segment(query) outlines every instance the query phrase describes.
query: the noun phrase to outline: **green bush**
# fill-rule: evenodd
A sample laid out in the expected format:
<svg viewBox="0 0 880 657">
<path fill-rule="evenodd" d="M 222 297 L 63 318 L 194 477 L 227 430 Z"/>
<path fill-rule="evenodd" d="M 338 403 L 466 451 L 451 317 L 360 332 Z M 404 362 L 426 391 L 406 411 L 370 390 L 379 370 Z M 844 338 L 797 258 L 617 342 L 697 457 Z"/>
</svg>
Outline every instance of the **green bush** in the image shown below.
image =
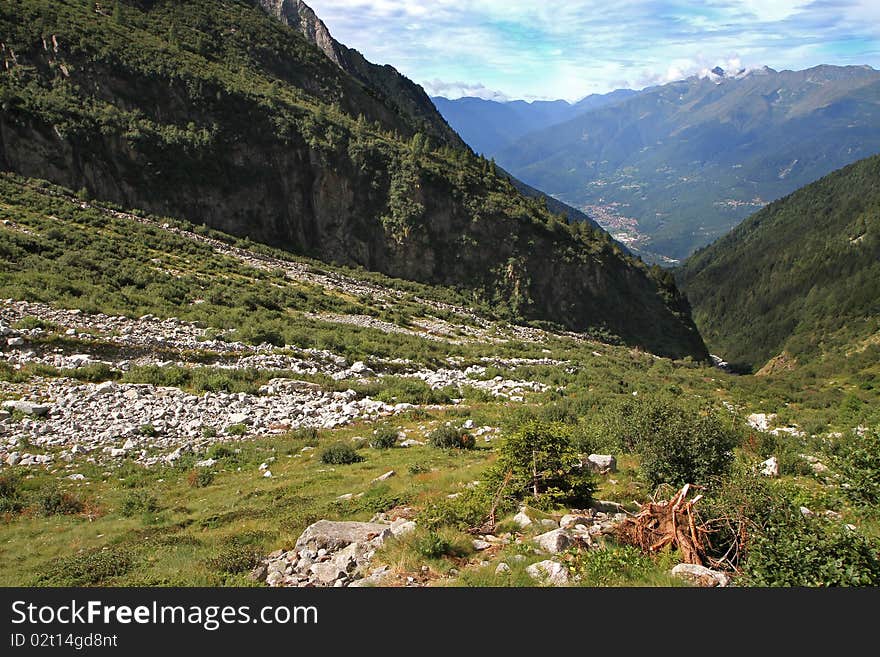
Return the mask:
<svg viewBox="0 0 880 657">
<path fill-rule="evenodd" d="M 376 449 L 389 449 L 395 447 L 397 443 L 398 433 L 394 427 L 387 425 L 383 425 L 374 430 L 373 436 L 370 441 L 370 446 Z"/>
<path fill-rule="evenodd" d="M 118 577 L 126 574 L 134 567 L 134 561 L 129 551 L 119 548 L 89 550 L 88 551 L 51 560 L 41 569 L 43 574 L 35 581 L 34 586 L 62 586 L 67 587 L 90 586 L 98 585 L 114 577 Z"/>
<path fill-rule="evenodd" d="M 132 490 L 123 498 L 120 509 L 120 513 L 124 516 L 129 517 L 133 516 L 138 513 L 154 513 L 159 510 L 159 504 L 157 498 L 146 491 L 140 490 Z"/>
<path fill-rule="evenodd" d="M 452 547 L 452 543 L 445 537 L 434 531 L 429 531 L 426 533 L 419 535 L 414 542 L 414 546 L 419 555 L 425 558 L 432 559 L 441 558 L 451 553 Z"/>
<path fill-rule="evenodd" d="M 429 443 L 435 447 L 445 449 L 474 449 L 476 442 L 472 434 L 457 425 L 444 424 L 438 427 L 428 435 Z"/>
<path fill-rule="evenodd" d="M 21 477 L 15 472 L 5 472 L 0 475 L 0 514 L 16 514 L 20 512 L 24 505 L 22 493 L 22 486 Z"/>
<path fill-rule="evenodd" d="M 198 468 L 190 472 L 187 477 L 188 485 L 193 488 L 203 488 L 209 486 L 213 483 L 216 474 L 205 468 Z"/>
<path fill-rule="evenodd" d="M 226 427 L 226 433 L 231 436 L 242 436 L 246 435 L 248 428 L 246 424 L 242 423 L 236 423 L 238 424 L 233 424 Z"/>
<path fill-rule="evenodd" d="M 628 399 L 606 410 L 600 431 L 605 434 L 605 441 L 610 435 L 619 450 L 634 451 L 640 455 L 641 475 L 653 487 L 663 482 L 678 486 L 686 483 L 705 484 L 717 476 L 727 472 L 734 458 L 733 450 L 741 441 L 741 432 L 730 415 L 708 406 L 701 406 L 670 395 L 654 395 Z"/>
<path fill-rule="evenodd" d="M 596 486 L 589 471 L 581 467 L 578 452 L 572 440 L 573 432 L 572 426 L 535 420 L 529 420 L 515 431 L 506 433 L 499 446 L 498 457 L 487 478 L 487 485 L 493 489 L 503 489 L 503 495 L 517 501 L 529 499 L 529 503 L 537 506 L 550 507 L 560 504 L 576 506 L 588 506 Z"/>
<path fill-rule="evenodd" d="M 207 457 L 215 460 L 219 460 L 229 458 L 235 458 L 237 455 L 234 449 L 229 446 L 221 444 L 212 445 L 207 452 Z"/>
<path fill-rule="evenodd" d="M 155 437 L 158 433 L 157 429 L 151 424 L 143 424 L 139 429 L 139 433 L 144 436 L 149 437 Z"/>
<path fill-rule="evenodd" d="M 584 584 L 591 586 L 603 587 L 632 585 L 640 583 L 657 570 L 657 567 L 649 557 L 636 547 L 630 546 L 613 546 L 606 549 L 579 551 L 573 560 L 569 564 L 570 572 Z"/>
<path fill-rule="evenodd" d="M 855 434 L 846 440 L 833 458 L 833 464 L 843 478 L 841 490 L 846 497 L 859 506 L 877 506 L 880 502 L 880 428 L 865 432 L 862 436 Z"/>
<path fill-rule="evenodd" d="M 466 530 L 480 525 L 488 516 L 493 500 L 490 492 L 484 485 L 463 490 L 456 498 L 437 498 L 424 505 L 417 517 L 417 522 L 419 526 L 434 530 L 444 527 L 449 527 L 460 530 Z M 499 509 L 507 509 L 502 505 Z"/>
<path fill-rule="evenodd" d="M 321 462 L 328 464 L 335 464 L 339 465 L 346 464 L 351 464 L 363 461 L 364 459 L 355 449 L 351 444 L 343 442 L 338 442 L 329 446 L 322 451 L 320 457 Z"/>
<path fill-rule="evenodd" d="M 228 574 L 236 574 L 246 572 L 251 570 L 258 564 L 262 557 L 260 551 L 251 546 L 246 545 L 235 544 L 225 548 L 217 555 L 208 559 L 207 564 L 210 569 Z"/>
<path fill-rule="evenodd" d="M 55 488 L 51 488 L 38 494 L 37 501 L 38 507 L 42 514 L 47 516 L 58 515 L 71 515 L 79 513 L 83 510 L 83 503 L 73 494 Z"/>
</svg>

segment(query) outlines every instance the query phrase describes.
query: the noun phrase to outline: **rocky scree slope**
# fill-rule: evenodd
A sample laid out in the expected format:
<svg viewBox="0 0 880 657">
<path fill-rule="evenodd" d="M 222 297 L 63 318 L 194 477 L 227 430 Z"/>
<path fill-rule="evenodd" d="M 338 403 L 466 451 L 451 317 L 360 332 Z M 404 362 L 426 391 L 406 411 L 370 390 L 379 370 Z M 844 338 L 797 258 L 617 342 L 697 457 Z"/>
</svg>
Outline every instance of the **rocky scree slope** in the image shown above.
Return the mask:
<svg viewBox="0 0 880 657">
<path fill-rule="evenodd" d="M 191 221 L 336 263 L 358 265 L 405 279 L 469 288 L 477 301 L 505 309 L 512 318 L 550 321 L 574 330 L 602 329 L 660 355 L 706 357 L 706 350 L 689 317 L 689 308 L 671 281 L 655 276 L 592 227 L 572 227 L 535 201 L 523 197 L 490 165 L 414 116 L 389 105 L 388 96 L 347 73 L 299 33 L 253 4 L 220 1 L 119 3 L 120 12 L 97 12 L 93 3 L 16 0 L 0 8 L 3 71 L 0 75 L 0 167 L 30 176 L 44 178 L 101 199 Z"/>
</svg>

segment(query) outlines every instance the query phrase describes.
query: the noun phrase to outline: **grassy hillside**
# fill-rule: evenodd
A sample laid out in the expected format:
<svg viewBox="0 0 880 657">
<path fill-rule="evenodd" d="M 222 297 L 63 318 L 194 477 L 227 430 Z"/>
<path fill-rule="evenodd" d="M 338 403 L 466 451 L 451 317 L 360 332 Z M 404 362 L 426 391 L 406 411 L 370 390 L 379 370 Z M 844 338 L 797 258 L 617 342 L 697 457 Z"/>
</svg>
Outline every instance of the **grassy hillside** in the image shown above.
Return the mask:
<svg viewBox="0 0 880 657">
<path fill-rule="evenodd" d="M 575 506 L 553 489 L 537 499 L 513 489 L 498 498 L 499 463 L 512 468 L 525 438 L 527 473 L 532 473 L 533 440 L 565 453 L 617 454 L 618 472 L 590 475 L 580 492 L 636 512 L 663 483 L 703 485 L 699 521 L 727 517 L 748 527 L 748 553 L 723 564 L 740 585 L 875 585 L 880 582 L 875 443 L 880 434 L 852 428 L 878 424 L 878 387 L 861 387 L 848 380 L 736 377 L 689 360 L 672 360 L 586 336 L 517 326 L 452 290 L 319 263 L 191 223 L 77 198 L 69 189 L 6 174 L 0 181 L 0 402 L 40 401 L 49 408 L 43 417 L 3 409 L 0 421 L 0 584 L 39 586 L 254 586 L 250 571 L 267 553 L 290 549 L 304 528 L 319 519 L 368 520 L 376 514 L 416 519 L 416 532 L 383 545 L 372 564 L 390 569 L 384 585 L 535 586 L 525 568 L 548 557 L 534 548 L 534 537 L 571 510 L 592 505 L 583 495 Z M 557 554 L 575 586 L 680 586 L 668 570 L 682 558 L 678 549 L 644 552 L 601 527 L 615 522 L 608 512 L 597 520 L 596 546 Z M 481 523 L 497 500 L 498 523 L 489 549 L 467 530 Z M 750 412 L 776 413 L 777 434 L 753 430 L 742 422 Z M 322 455 L 343 445 L 357 458 L 351 463 L 325 463 Z M 757 476 L 758 464 L 772 455 L 779 460 L 779 479 Z M 438 440 L 448 434 L 473 436 L 474 449 L 459 449 Z M 524 530 L 511 520 L 522 504 L 535 522 Z M 711 555 L 722 558 L 730 536 L 719 532 Z"/>
<path fill-rule="evenodd" d="M 91 197 L 180 218 L 328 262 L 365 268 L 401 278 L 463 289 L 475 302 L 495 305 L 507 318 L 550 322 L 576 330 L 604 331 L 663 355 L 705 357 L 705 349 L 671 280 L 654 274 L 591 226 L 573 225 L 547 210 L 542 202 L 525 198 L 487 161 L 447 140 L 411 112 L 399 112 L 388 88 L 372 89 L 369 77 L 353 78 L 298 32 L 262 10 L 258 3 L 201 0 L 117 3 L 101 11 L 88 1 L 15 0 L 0 7 L 4 67 L 0 76 L 0 167 L 25 175 L 47 179 Z"/>
<path fill-rule="evenodd" d="M 801 363 L 834 357 L 841 372 L 877 362 L 880 332 L 880 157 L 871 157 L 833 173 L 758 212 L 721 240 L 693 255 L 677 275 L 695 309 L 695 319 L 712 350 L 744 368 L 761 368 L 769 358 L 785 352 Z"/>
</svg>

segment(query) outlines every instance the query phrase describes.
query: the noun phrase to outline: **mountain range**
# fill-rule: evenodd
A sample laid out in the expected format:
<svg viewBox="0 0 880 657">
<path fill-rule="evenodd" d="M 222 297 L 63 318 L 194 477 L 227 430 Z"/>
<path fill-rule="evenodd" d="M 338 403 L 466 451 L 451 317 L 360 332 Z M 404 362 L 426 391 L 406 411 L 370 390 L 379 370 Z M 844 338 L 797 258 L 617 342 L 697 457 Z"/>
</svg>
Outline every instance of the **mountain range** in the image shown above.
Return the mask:
<svg viewBox="0 0 880 657">
<path fill-rule="evenodd" d="M 654 261 L 674 262 L 718 238 L 759 208 L 841 167 L 880 151 L 880 72 L 866 66 L 821 66 L 801 71 L 778 71 L 766 68 L 729 74 L 718 68 L 706 75 L 654 87 L 587 111 L 568 121 L 537 129 L 488 154 L 518 178 L 588 213 L 635 251 Z M 460 118 L 446 109 L 451 124 L 456 127 Z M 459 107 L 484 105 L 455 100 Z"/>
<path fill-rule="evenodd" d="M 522 195 L 505 173 L 467 149 L 418 87 L 390 67 L 375 66 L 333 40 L 319 19 L 301 2 L 247 2 L 195 0 L 184 2 L 120 2 L 105 10 L 91 2 L 48 3 L 35 0 L 15 0 L 0 7 L 4 70 L 0 92 L 0 168 L 30 177 L 45 179 L 97 199 L 189 221 L 330 262 L 361 267 L 401 278 L 469 290 L 475 302 L 522 321 L 547 322 L 570 329 L 611 336 L 664 355 L 706 358 L 706 351 L 673 280 L 629 256 L 602 231 L 549 210 L 545 201 Z"/>
</svg>

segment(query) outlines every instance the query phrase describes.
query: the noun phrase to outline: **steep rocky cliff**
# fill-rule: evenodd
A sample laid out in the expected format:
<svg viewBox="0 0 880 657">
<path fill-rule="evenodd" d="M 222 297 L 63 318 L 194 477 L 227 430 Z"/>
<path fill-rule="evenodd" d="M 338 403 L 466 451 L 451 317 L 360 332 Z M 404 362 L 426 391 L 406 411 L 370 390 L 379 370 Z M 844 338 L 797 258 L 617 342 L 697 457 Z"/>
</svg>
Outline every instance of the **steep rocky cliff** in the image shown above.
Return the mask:
<svg viewBox="0 0 880 657">
<path fill-rule="evenodd" d="M 625 254 L 606 234 L 586 224 L 570 224 L 545 208 L 543 202 L 525 198 L 489 162 L 458 146 L 458 138 L 389 102 L 387 94 L 341 68 L 301 35 L 252 4 L 220 0 L 120 2 L 114 10 L 95 10 L 95 3 L 13 0 L 0 6 L 0 168 L 52 181 L 119 205 L 175 216 L 319 258 L 380 271 L 399 277 L 472 289 L 475 303 L 494 304 L 515 318 L 550 321 L 572 329 L 604 331 L 663 355 L 705 357 L 705 348 L 673 283 Z"/>
</svg>

